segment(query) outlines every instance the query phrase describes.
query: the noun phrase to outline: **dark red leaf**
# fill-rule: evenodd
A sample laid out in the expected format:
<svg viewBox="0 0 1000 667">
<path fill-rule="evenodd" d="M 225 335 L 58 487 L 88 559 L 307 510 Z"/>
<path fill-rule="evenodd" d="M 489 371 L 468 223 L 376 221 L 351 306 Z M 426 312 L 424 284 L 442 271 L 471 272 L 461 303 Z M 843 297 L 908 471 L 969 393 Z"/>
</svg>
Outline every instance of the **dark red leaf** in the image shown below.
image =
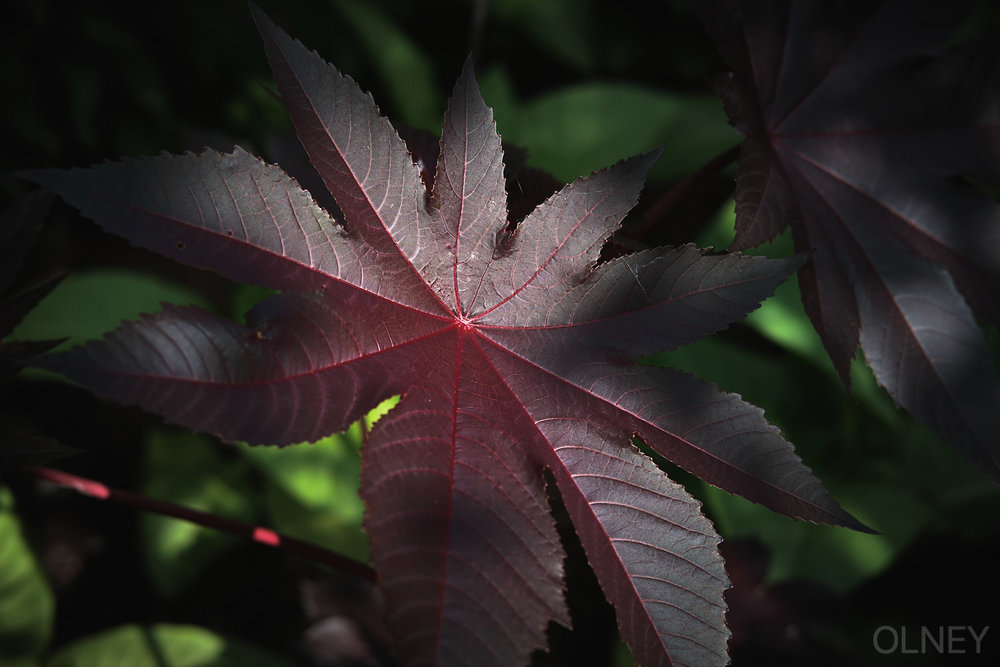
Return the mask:
<svg viewBox="0 0 1000 667">
<path fill-rule="evenodd" d="M 39 190 L 29 195 L 16 205 L 0 213 L 0 293 L 7 292 L 13 285 L 26 257 L 43 225 L 54 198 L 51 193 Z M 5 336 L 10 330 L 2 332 Z"/>
<path fill-rule="evenodd" d="M 718 554 L 719 538 L 710 522 L 701 514 L 700 504 L 635 448 L 621 445 L 621 434 L 610 433 L 587 421 L 565 420 L 541 424 L 559 460 L 555 473 L 568 511 L 607 596 L 616 609 L 622 634 L 640 665 L 706 665 L 727 663 L 726 640 L 730 634 L 725 625 L 725 606 L 721 594 L 729 582 Z"/>
<path fill-rule="evenodd" d="M 80 453 L 78 449 L 67 446 L 44 434 L 20 416 L 0 411 L 0 474 L 8 473 L 28 467 L 44 464 Z"/>
<path fill-rule="evenodd" d="M 1000 185 L 1000 42 L 973 44 L 941 52 L 941 46 L 967 15 L 973 2 L 798 2 L 728 2 L 705 0 L 698 5 L 708 29 L 736 72 L 718 86 L 733 125 L 746 135 L 738 178 L 735 250 L 759 245 L 791 223 L 798 251 L 812 253 L 813 261 L 803 269 L 800 282 L 805 307 L 845 384 L 859 343 L 876 377 L 898 403 L 995 478 L 1000 481 L 1000 435 L 995 416 L 1000 408 L 1000 383 L 994 371 L 993 357 L 973 316 L 973 310 L 996 326 L 1000 321 L 1000 205 L 968 181 Z"/>
<path fill-rule="evenodd" d="M 31 177 L 63 195 L 106 228 L 170 256 L 282 291 L 253 308 L 244 327 L 199 309 L 174 307 L 125 325 L 102 340 L 42 362 L 98 392 L 140 405 L 196 429 L 257 443 L 306 441 L 343 428 L 389 394 L 403 394 L 399 404 L 375 425 L 363 450 L 362 487 L 374 560 L 401 664 L 517 665 L 545 644 L 548 622 L 569 623 L 562 595 L 562 548 L 546 503 L 545 471 L 550 469 L 603 589 L 617 609 L 623 634 L 642 664 L 713 664 L 727 660 L 723 591 L 728 586 L 715 533 L 696 502 L 630 442 L 637 433 L 653 450 L 725 489 L 804 519 L 861 527 L 833 501 L 759 409 L 680 372 L 635 365 L 636 358 L 717 332 L 758 306 L 802 261 L 708 254 L 692 247 L 654 249 L 599 264 L 602 248 L 637 200 L 646 172 L 660 151 L 634 157 L 563 187 L 513 227 L 508 211 L 501 141 L 467 62 L 449 103 L 429 197 L 405 144 L 356 85 L 254 10 L 275 75 L 305 148 L 346 218 L 346 230 L 331 220 L 293 180 L 245 153 L 170 156 L 84 170 L 33 172 Z"/>
<path fill-rule="evenodd" d="M 515 397 L 495 380 L 497 376 L 471 338 L 455 331 L 439 342 L 426 384 L 408 393 L 398 407 L 377 423 L 365 450 L 362 493 L 367 506 L 366 525 L 371 536 L 372 553 L 388 603 L 388 621 L 399 635 L 399 652 L 411 664 L 500 665 L 527 664 L 531 650 L 545 646 L 545 630 L 550 619 L 569 625 L 562 593 L 562 549 L 548 507 L 537 453 L 545 443 Z"/>
</svg>

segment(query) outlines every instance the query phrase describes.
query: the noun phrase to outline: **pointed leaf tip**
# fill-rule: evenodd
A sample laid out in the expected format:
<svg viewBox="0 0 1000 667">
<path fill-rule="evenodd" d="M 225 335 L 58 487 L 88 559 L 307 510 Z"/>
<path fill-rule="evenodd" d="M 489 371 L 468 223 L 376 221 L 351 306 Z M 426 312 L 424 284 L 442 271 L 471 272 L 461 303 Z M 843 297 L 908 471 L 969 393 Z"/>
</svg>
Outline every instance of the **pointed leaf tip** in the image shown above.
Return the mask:
<svg viewBox="0 0 1000 667">
<path fill-rule="evenodd" d="M 552 195 L 530 213 L 518 226 L 510 251 L 489 264 L 472 309 L 474 313 L 488 313 L 489 322 L 518 321 L 526 302 L 550 301 L 579 284 L 593 269 L 605 244 L 637 202 L 649 168 L 660 157 L 661 149 L 629 157 L 578 179 Z"/>
</svg>

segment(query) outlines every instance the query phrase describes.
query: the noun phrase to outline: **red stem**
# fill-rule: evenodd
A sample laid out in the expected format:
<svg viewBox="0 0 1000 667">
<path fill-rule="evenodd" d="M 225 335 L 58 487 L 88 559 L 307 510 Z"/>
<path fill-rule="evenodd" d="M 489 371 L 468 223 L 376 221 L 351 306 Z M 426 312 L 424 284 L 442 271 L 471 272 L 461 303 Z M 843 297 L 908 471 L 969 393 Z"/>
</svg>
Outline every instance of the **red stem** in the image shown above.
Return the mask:
<svg viewBox="0 0 1000 667">
<path fill-rule="evenodd" d="M 668 214 L 670 210 L 699 184 L 720 171 L 737 158 L 741 148 L 741 143 L 722 152 L 700 167 L 671 189 L 643 214 L 639 227 L 630 235 L 634 238 L 638 239 L 644 236 L 654 225 Z"/>
<path fill-rule="evenodd" d="M 372 582 L 376 580 L 375 571 L 369 566 L 316 545 L 279 534 L 269 529 L 225 518 L 172 503 L 158 500 L 110 487 L 96 481 L 46 467 L 36 467 L 23 470 L 26 474 L 55 484 L 73 489 L 85 495 L 104 500 L 108 500 L 142 510 L 187 521 L 205 527 L 225 532 L 278 548 L 313 561 Z"/>
</svg>

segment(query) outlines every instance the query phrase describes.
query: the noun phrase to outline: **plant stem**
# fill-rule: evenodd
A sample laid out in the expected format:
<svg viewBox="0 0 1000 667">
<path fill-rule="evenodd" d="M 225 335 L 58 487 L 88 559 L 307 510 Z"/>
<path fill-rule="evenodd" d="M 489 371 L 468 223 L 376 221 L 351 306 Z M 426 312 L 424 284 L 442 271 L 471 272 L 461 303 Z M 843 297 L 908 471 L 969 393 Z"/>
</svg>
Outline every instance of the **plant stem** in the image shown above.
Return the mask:
<svg viewBox="0 0 1000 667">
<path fill-rule="evenodd" d="M 225 532 L 281 549 L 299 556 L 369 581 L 375 582 L 375 571 L 367 565 L 308 542 L 282 535 L 264 527 L 252 525 L 196 510 L 169 502 L 158 500 L 107 486 L 97 481 L 45 467 L 34 467 L 21 471 L 26 474 L 48 482 L 73 489 L 85 495 L 103 500 L 107 500 L 146 511 L 187 521 L 205 527 Z"/>
<path fill-rule="evenodd" d="M 630 236 L 635 239 L 639 239 L 646 235 L 653 226 L 663 218 L 687 195 L 698 185 L 724 168 L 738 157 L 742 144 L 738 144 L 717 155 L 697 169 L 668 191 L 644 213 L 638 227 Z"/>
</svg>

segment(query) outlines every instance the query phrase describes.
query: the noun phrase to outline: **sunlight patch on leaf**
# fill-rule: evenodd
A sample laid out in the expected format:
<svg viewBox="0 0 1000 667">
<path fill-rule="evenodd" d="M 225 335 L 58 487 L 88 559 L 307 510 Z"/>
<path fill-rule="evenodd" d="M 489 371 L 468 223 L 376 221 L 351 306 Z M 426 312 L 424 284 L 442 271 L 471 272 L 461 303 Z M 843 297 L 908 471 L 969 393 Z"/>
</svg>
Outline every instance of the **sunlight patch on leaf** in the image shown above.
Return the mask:
<svg viewBox="0 0 1000 667">
<path fill-rule="evenodd" d="M 374 427 L 376 423 L 399 403 L 401 397 L 397 395 L 389 398 L 383 401 L 369 412 L 360 423 L 369 431 Z"/>
</svg>

